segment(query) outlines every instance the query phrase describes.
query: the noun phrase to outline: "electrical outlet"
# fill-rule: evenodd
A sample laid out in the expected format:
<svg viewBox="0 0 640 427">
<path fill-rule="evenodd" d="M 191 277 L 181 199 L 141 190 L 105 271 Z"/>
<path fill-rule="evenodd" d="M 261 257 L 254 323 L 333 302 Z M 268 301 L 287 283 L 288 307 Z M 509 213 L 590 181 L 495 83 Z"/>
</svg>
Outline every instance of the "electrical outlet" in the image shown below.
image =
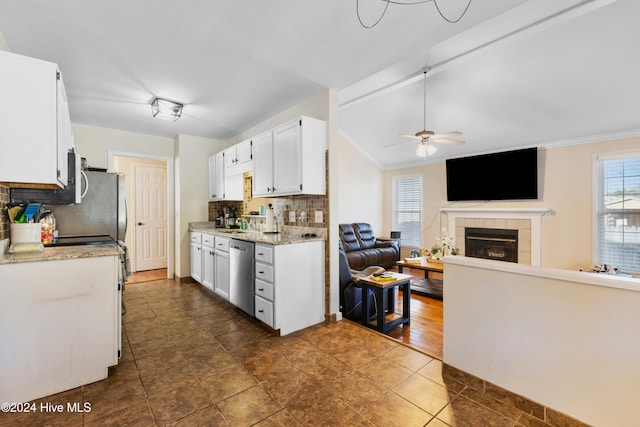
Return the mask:
<svg viewBox="0 0 640 427">
<path fill-rule="evenodd" d="M 321 211 L 315 211 L 315 222 L 318 223 L 322 223 L 323 221 L 323 212 Z"/>
<path fill-rule="evenodd" d="M 295 223 L 296 219 L 296 215 L 295 211 L 289 211 L 289 222 L 291 223 Z"/>
</svg>

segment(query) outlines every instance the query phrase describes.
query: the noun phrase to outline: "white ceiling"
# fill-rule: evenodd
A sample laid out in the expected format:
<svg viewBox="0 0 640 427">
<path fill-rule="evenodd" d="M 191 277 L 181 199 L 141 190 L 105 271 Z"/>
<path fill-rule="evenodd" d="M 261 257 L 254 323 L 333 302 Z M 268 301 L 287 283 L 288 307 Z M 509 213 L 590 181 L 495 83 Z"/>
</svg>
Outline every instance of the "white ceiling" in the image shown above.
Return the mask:
<svg viewBox="0 0 640 427">
<path fill-rule="evenodd" d="M 356 0 L 213 0 L 111 0 L 105 3 L 82 0 L 0 0 L 0 30 L 12 52 L 57 62 L 64 76 L 73 122 L 171 137 L 181 133 L 227 140 L 262 121 L 331 87 L 340 91 L 339 126 L 341 133 L 384 169 L 418 164 L 413 143 L 384 148 L 404 140 L 397 135 L 423 129 L 422 67 L 429 66 L 427 93 L 427 127 L 437 133 L 459 129 L 467 143 L 463 147 L 442 146 L 430 161 L 521 146 L 545 145 L 640 134 L 640 83 L 639 27 L 640 2 L 633 0 L 474 0 L 461 22 L 449 25 L 438 15 L 432 2 L 410 6 L 390 5 L 379 25 L 369 31 L 361 27 L 356 17 Z M 175 123 L 152 119 L 148 103 L 157 95 L 186 104 L 182 118 Z M 373 22 L 386 4 L 379 0 L 360 0 L 360 12 L 366 22 Z M 467 0 L 438 0 L 446 16 L 455 16 L 467 5 Z"/>
</svg>

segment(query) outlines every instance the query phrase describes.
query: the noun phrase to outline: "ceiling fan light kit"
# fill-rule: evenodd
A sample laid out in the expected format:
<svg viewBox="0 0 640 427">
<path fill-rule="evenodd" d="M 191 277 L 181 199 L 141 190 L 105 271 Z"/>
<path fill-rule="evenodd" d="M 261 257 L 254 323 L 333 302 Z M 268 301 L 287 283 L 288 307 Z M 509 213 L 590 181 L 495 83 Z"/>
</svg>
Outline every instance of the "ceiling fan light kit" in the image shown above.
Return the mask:
<svg viewBox="0 0 640 427">
<path fill-rule="evenodd" d="M 419 141 L 420 143 L 416 150 L 416 154 L 420 157 L 425 158 L 432 155 L 437 151 L 437 147 L 433 146 L 433 143 L 447 144 L 452 145 L 463 145 L 465 141 L 448 139 L 449 137 L 462 135 L 462 132 L 458 131 L 453 131 L 440 134 L 435 134 L 435 132 L 430 130 L 426 130 L 426 76 L 428 68 L 423 71 L 424 79 L 424 113 L 423 130 L 420 131 L 414 134 L 401 134 L 400 136 Z"/>
</svg>

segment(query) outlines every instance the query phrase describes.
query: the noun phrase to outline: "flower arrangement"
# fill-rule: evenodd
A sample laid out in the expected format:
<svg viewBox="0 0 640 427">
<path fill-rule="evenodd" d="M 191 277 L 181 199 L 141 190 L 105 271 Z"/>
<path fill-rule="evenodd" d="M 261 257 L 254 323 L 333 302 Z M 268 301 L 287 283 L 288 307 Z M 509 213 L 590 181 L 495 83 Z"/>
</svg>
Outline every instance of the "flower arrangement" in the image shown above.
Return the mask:
<svg viewBox="0 0 640 427">
<path fill-rule="evenodd" d="M 455 245 L 454 238 L 448 235 L 446 228 L 442 228 L 442 237 L 438 236 L 436 238 L 436 243 L 432 247 L 430 252 L 433 259 L 441 260 L 443 256 L 454 255 L 458 255 L 459 249 Z"/>
</svg>

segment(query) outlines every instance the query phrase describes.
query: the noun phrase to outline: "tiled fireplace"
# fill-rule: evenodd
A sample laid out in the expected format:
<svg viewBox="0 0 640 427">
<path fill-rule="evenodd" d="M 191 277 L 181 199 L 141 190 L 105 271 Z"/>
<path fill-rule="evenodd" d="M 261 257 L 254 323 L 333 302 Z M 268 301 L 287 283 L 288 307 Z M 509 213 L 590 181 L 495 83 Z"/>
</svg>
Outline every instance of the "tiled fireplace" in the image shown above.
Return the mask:
<svg viewBox="0 0 640 427">
<path fill-rule="evenodd" d="M 550 215 L 551 210 L 546 208 L 444 208 L 440 210 L 448 215 L 448 227 L 449 233 L 455 236 L 455 241 L 461 255 L 466 255 L 465 240 L 469 241 L 469 235 L 482 239 L 487 243 L 485 251 L 478 250 L 471 256 L 508 261 L 531 265 L 540 265 L 541 259 L 541 217 Z M 516 245 L 518 249 L 507 247 L 510 245 Z"/>
</svg>

